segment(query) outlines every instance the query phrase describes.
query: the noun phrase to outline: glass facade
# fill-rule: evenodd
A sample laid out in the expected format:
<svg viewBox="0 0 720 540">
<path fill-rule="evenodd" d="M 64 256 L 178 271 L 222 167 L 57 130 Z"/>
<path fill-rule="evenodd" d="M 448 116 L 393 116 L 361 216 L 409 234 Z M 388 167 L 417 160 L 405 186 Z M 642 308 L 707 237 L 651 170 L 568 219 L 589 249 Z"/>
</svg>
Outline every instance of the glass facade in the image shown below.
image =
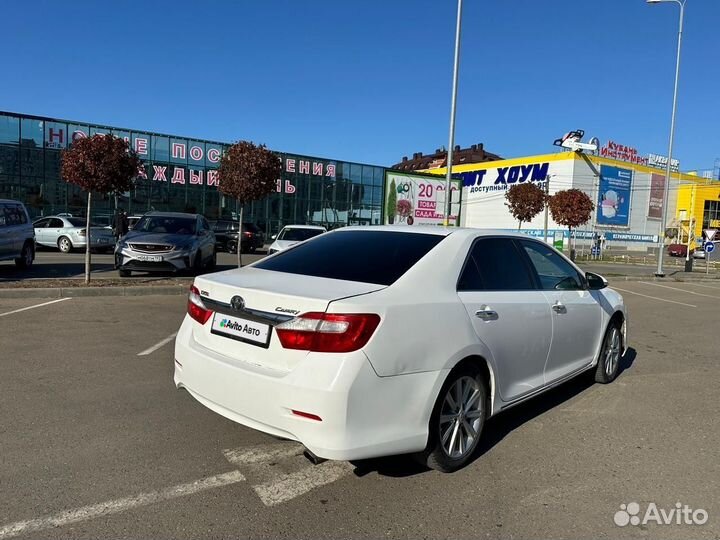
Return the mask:
<svg viewBox="0 0 720 540">
<path fill-rule="evenodd" d="M 85 214 L 86 195 L 78 188 L 61 180 L 60 153 L 75 140 L 99 133 L 111 133 L 128 141 L 144 162 L 144 173 L 137 177 L 133 189 L 118 198 L 118 205 L 133 215 L 152 210 L 200 212 L 210 219 L 221 217 L 237 217 L 237 203 L 221 195 L 217 189 L 217 167 L 227 143 L 210 141 L 54 119 L 0 112 L 0 198 L 16 199 L 25 203 L 32 218 L 64 212 L 80 216 Z M 385 168 L 376 166 L 277 152 L 282 161 L 282 173 L 277 182 L 276 192 L 266 199 L 247 204 L 244 209 L 244 221 L 255 223 L 268 234 L 274 234 L 287 224 L 316 224 L 332 228 L 348 225 L 382 224 L 383 183 Z M 110 215 L 115 207 L 115 196 L 100 195 L 93 198 L 93 215 Z"/>
</svg>

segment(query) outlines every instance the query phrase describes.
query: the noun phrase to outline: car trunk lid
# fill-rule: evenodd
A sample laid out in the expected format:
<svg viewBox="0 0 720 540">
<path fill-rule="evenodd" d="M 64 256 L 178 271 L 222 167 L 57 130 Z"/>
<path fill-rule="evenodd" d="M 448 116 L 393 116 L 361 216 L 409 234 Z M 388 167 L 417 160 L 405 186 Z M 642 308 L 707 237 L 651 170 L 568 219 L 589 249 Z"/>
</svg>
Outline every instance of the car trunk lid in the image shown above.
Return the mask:
<svg viewBox="0 0 720 540">
<path fill-rule="evenodd" d="M 340 299 L 370 293 L 386 287 L 380 285 L 285 273 L 247 267 L 240 270 L 233 270 L 195 278 L 195 284 L 206 307 L 214 312 L 205 325 L 193 324 L 194 339 L 202 346 L 215 352 L 228 362 L 235 365 L 249 364 L 288 373 L 306 355 L 306 351 L 285 349 L 281 346 L 273 327 L 284 321 L 306 312 L 325 312 L 330 302 Z"/>
</svg>

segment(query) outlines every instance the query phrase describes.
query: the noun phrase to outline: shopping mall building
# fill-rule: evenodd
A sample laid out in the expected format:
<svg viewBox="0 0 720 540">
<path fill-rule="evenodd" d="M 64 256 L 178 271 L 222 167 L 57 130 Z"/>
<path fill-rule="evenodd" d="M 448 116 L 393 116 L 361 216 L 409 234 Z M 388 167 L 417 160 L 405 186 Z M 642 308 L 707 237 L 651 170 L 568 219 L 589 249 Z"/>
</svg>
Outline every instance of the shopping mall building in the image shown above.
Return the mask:
<svg viewBox="0 0 720 540">
<path fill-rule="evenodd" d="M 224 197 L 217 190 L 217 169 L 221 155 L 228 143 L 190 138 L 116 127 L 5 112 L 0 112 L 0 197 L 24 201 L 33 217 L 64 212 L 83 215 L 85 211 L 85 198 L 80 189 L 63 181 L 60 175 L 60 151 L 79 138 L 109 133 L 127 140 L 144 162 L 144 171 L 138 178 L 132 191 L 122 195 L 118 204 L 131 214 L 141 214 L 150 210 L 199 212 L 211 219 L 221 216 L 232 216 L 236 209 L 235 202 Z M 279 152 L 282 163 L 282 173 L 277 184 L 276 193 L 265 199 L 248 205 L 244 208 L 246 220 L 256 223 L 269 234 L 277 232 L 285 223 L 312 223 L 332 227 L 344 225 L 380 223 L 385 167 Z M 95 199 L 93 213 L 99 215 L 111 214 L 115 206 L 115 197 L 106 195 Z"/>
<path fill-rule="evenodd" d="M 453 165 L 453 172 L 463 180 L 460 225 L 470 227 L 517 230 L 519 224 L 508 211 L 505 195 L 511 186 L 526 182 L 535 183 L 552 194 L 558 191 L 575 188 L 585 192 L 596 206 L 589 222 L 575 233 L 578 249 L 590 249 L 593 235 L 604 236 L 608 246 L 636 251 L 645 251 L 656 247 L 659 239 L 664 200 L 665 171 L 662 160 L 640 155 L 636 149 L 609 141 L 595 153 L 563 152 L 479 163 Z M 691 215 L 694 234 L 699 237 L 703 228 L 720 222 L 720 182 L 678 172 L 679 166 L 673 159 L 676 172 L 672 172 L 668 199 L 668 232 L 686 236 Z M 569 232 L 550 217 L 548 225 L 548 242 L 568 244 Z M 531 222 L 522 224 L 522 231 L 541 238 L 544 233 L 544 214 L 540 213 Z M 446 169 L 442 167 L 424 171 L 433 174 L 445 175 Z"/>
</svg>

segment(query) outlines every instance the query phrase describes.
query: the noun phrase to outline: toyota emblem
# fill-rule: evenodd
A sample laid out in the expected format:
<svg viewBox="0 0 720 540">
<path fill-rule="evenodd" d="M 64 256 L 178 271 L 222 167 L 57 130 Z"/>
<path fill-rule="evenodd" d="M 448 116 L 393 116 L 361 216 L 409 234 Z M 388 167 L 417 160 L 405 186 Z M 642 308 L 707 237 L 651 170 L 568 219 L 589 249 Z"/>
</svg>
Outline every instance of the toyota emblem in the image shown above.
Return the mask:
<svg viewBox="0 0 720 540">
<path fill-rule="evenodd" d="M 233 296 L 230 303 L 233 309 L 238 311 L 242 311 L 245 307 L 245 303 L 244 299 L 240 296 Z"/>
</svg>

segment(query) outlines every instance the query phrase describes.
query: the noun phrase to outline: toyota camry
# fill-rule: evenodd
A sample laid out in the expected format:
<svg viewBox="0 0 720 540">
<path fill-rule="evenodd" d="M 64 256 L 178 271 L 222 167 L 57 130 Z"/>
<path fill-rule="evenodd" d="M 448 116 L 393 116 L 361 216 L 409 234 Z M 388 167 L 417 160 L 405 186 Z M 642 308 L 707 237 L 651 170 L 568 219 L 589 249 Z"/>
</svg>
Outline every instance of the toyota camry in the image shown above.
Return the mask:
<svg viewBox="0 0 720 540">
<path fill-rule="evenodd" d="M 301 442 L 313 457 L 344 461 L 413 452 L 434 469 L 451 472 L 468 463 L 478 445 L 486 419 L 586 371 L 599 383 L 610 383 L 617 375 L 627 341 L 627 315 L 622 297 L 599 275 L 583 272 L 553 247 L 524 235 L 471 229 L 378 226 L 340 229 L 309 240 L 246 267 L 197 277 L 190 290 L 186 315 L 176 339 L 174 381 L 206 407 L 236 422 L 272 435 Z"/>
</svg>

